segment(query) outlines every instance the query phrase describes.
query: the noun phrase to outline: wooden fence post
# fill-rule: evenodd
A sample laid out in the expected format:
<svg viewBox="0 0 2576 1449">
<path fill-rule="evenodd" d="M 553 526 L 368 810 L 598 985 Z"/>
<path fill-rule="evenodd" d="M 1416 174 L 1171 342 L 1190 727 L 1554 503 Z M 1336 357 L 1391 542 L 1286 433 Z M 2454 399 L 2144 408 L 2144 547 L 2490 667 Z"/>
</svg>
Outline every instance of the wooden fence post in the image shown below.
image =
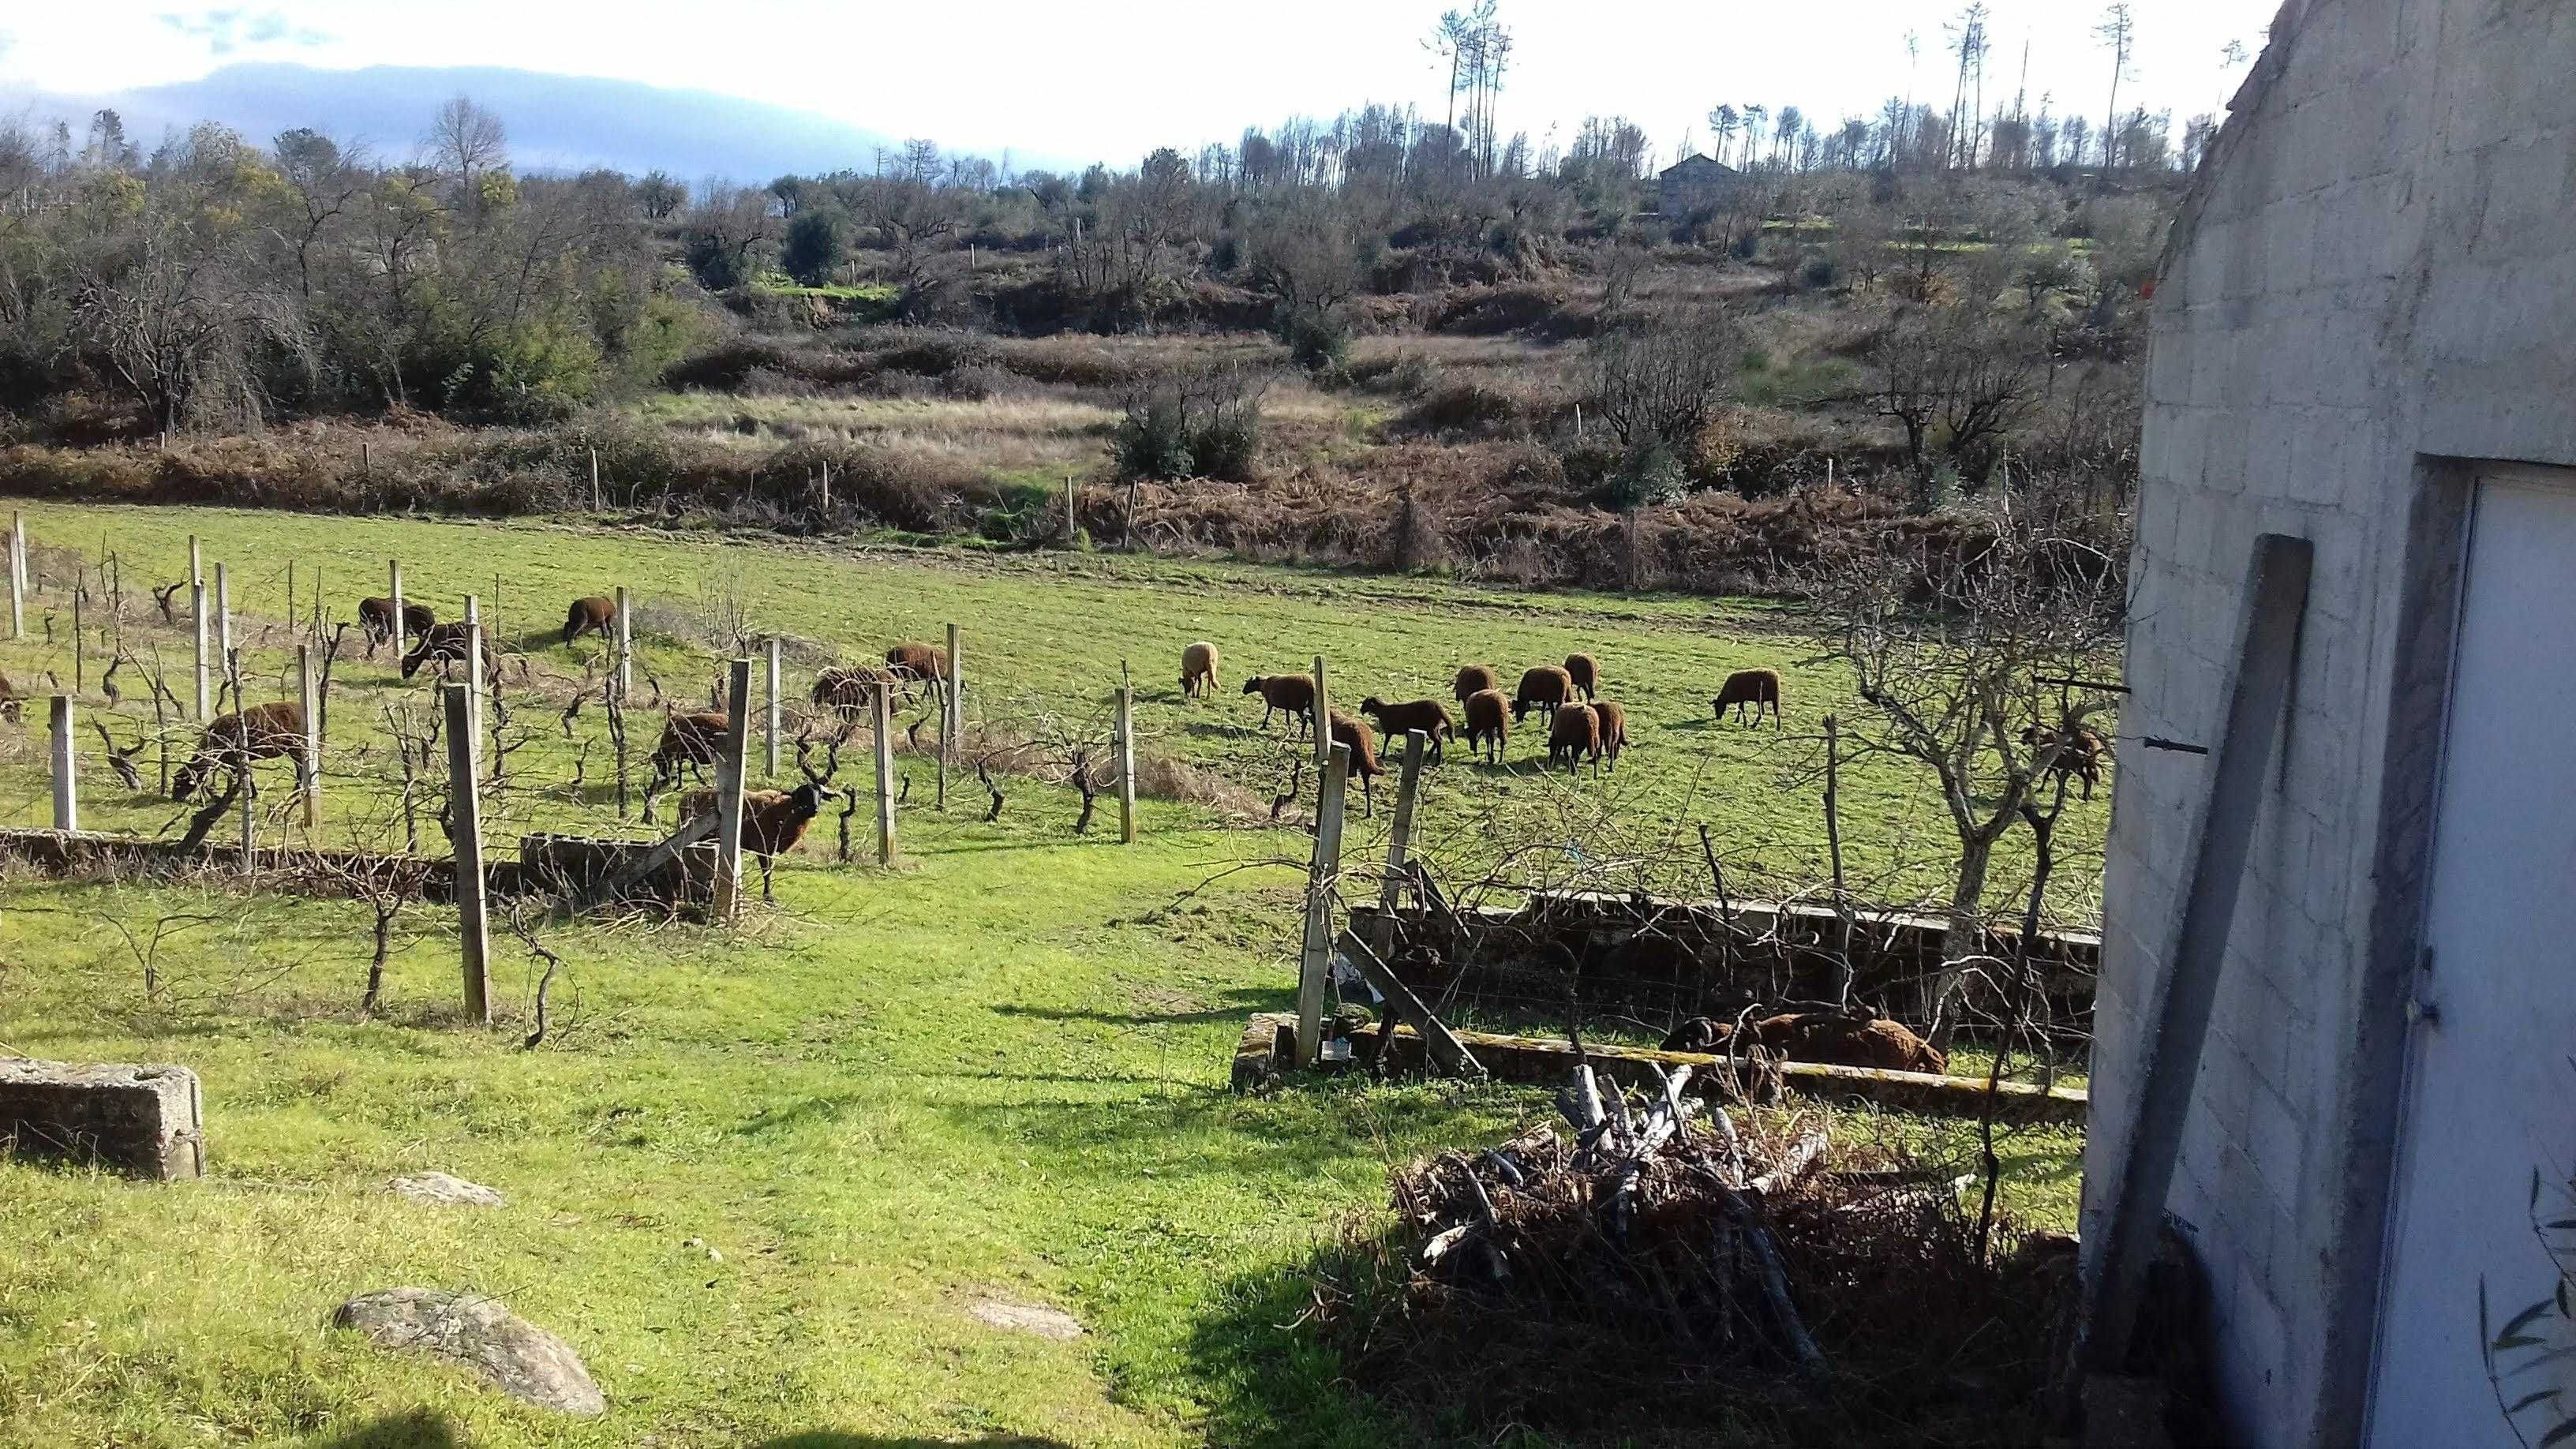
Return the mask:
<svg viewBox="0 0 2576 1449">
<path fill-rule="evenodd" d="M 1407 731 L 1398 792 L 1392 820 L 1385 875 L 1381 883 L 1379 916 L 1373 929 L 1371 944 L 1381 961 L 1392 961 L 1396 934 L 1396 914 L 1404 881 L 1409 879 L 1409 842 L 1427 744 L 1423 731 Z"/>
<path fill-rule="evenodd" d="M 305 721 L 301 786 L 303 801 L 303 821 L 308 833 L 318 826 L 321 783 L 321 715 L 320 682 L 313 660 L 313 645 L 300 643 L 296 649 L 300 698 Z"/>
<path fill-rule="evenodd" d="M 614 657 L 610 678 L 603 687 L 613 700 L 615 712 L 614 747 L 616 751 L 617 803 L 619 818 L 625 818 L 629 805 L 630 754 L 628 735 L 631 725 L 627 712 L 631 688 L 631 660 L 632 652 L 628 589 L 622 585 L 615 588 Z"/>
<path fill-rule="evenodd" d="M 891 683 L 881 681 L 871 688 L 871 707 L 875 746 L 876 786 L 878 810 L 878 858 L 881 866 L 892 867 L 896 858 L 896 792 L 891 733 Z"/>
<path fill-rule="evenodd" d="M 1327 990 L 1333 939 L 1333 905 L 1340 864 L 1344 817 L 1345 780 L 1350 758 L 1349 746 L 1331 745 L 1319 786 L 1316 849 L 1310 873 L 1297 999 L 1296 1063 L 1300 1066 L 1312 1066 L 1320 1055 L 1323 1006 Z"/>
<path fill-rule="evenodd" d="M 782 678 L 782 643 L 776 635 L 767 640 L 766 655 L 766 712 L 765 777 L 776 777 L 780 764 L 780 739 L 782 724 L 781 688 Z"/>
<path fill-rule="evenodd" d="M 1068 548 L 1077 546 L 1079 535 L 1075 477 L 1068 472 L 1065 483 L 1065 542 Z"/>
<path fill-rule="evenodd" d="M 78 830 L 74 737 L 74 701 L 69 695 L 54 695 L 50 701 L 52 765 L 53 829 L 65 832 Z"/>
<path fill-rule="evenodd" d="M 406 629 L 401 562 L 389 559 L 389 589 L 393 620 L 391 640 L 397 667 L 406 648 Z"/>
<path fill-rule="evenodd" d="M 1122 683 L 1117 696 L 1117 723 L 1120 815 L 1122 843 L 1134 844 L 1138 836 L 1135 808 L 1135 766 L 1133 692 L 1132 685 Z"/>
<path fill-rule="evenodd" d="M 455 900 L 459 913 L 464 1008 L 468 1017 L 479 1025 L 490 1025 L 489 931 L 480 832 L 478 781 L 479 714 L 469 685 L 455 681 L 441 686 L 449 753 Z"/>
<path fill-rule="evenodd" d="M 1329 724 L 1330 717 L 1326 683 L 1326 662 L 1323 656 L 1316 656 L 1313 672 L 1315 687 L 1312 707 L 1316 765 L 1320 775 L 1328 766 L 1331 755 L 1332 742 Z"/>
<path fill-rule="evenodd" d="M 718 856 L 714 886 L 714 914 L 719 922 L 729 924 L 738 919 L 741 893 L 742 810 L 750 713 L 751 660 L 739 656 L 729 662 L 727 698 L 728 725 L 722 752 L 718 760 L 717 825 Z"/>
<path fill-rule="evenodd" d="M 296 563 L 291 557 L 287 565 L 286 580 L 287 603 L 285 616 L 291 630 L 297 618 Z"/>
</svg>

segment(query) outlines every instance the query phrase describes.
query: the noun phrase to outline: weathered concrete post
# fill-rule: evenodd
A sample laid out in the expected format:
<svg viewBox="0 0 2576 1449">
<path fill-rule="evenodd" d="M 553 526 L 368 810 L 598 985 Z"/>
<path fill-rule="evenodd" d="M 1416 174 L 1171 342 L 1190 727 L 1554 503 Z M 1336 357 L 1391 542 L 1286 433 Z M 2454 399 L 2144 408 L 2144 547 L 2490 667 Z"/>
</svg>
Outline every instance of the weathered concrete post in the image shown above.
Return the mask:
<svg viewBox="0 0 2576 1449">
<path fill-rule="evenodd" d="M 1419 730 L 1407 732 L 1398 791 L 1391 826 L 1385 874 L 1381 883 L 1379 912 L 1370 943 L 1381 961 L 1392 962 L 1395 942 L 1396 913 L 1402 896 L 1402 882 L 1408 878 L 1409 842 L 1427 747 L 1426 736 Z"/>
<path fill-rule="evenodd" d="M 896 858 L 896 789 L 891 736 L 891 682 L 880 681 L 871 688 L 871 709 L 873 729 L 878 817 L 878 858 L 881 866 L 892 867 Z"/>
<path fill-rule="evenodd" d="M 449 751 L 453 854 L 455 873 L 454 894 L 459 914 L 464 1007 L 469 1018 L 481 1025 L 490 1025 L 489 930 L 480 831 L 478 780 L 479 713 L 469 684 L 452 682 L 441 686 Z"/>
<path fill-rule="evenodd" d="M 1079 537 L 1075 476 L 1068 472 L 1065 483 L 1065 543 L 1068 548 L 1077 546 Z"/>
<path fill-rule="evenodd" d="M 952 741 L 962 753 L 963 733 L 963 701 L 962 640 L 959 626 L 951 622 L 947 627 L 947 645 L 949 660 L 949 678 L 946 688 L 948 699 L 947 726 Z"/>
<path fill-rule="evenodd" d="M 825 460 L 820 467 L 819 512 L 828 519 L 831 511 L 831 472 L 829 460 Z"/>
<path fill-rule="evenodd" d="M 484 697 L 486 684 L 483 673 L 483 656 L 479 599 L 477 595 L 469 594 L 464 597 L 464 619 L 467 637 L 467 676 L 469 687 L 478 706 Z"/>
<path fill-rule="evenodd" d="M 303 803 L 303 822 L 308 832 L 318 826 L 321 783 L 321 712 L 320 681 L 313 659 L 313 646 L 299 643 L 296 650 L 300 698 L 305 724 L 300 787 Z"/>
<path fill-rule="evenodd" d="M 590 497 L 592 512 L 600 511 L 602 507 L 602 498 L 597 449 L 589 449 Z"/>
<path fill-rule="evenodd" d="M 718 855 L 714 885 L 714 915 L 719 922 L 732 923 L 739 915 L 741 886 L 742 810 L 750 712 L 751 660 L 740 656 L 729 662 L 727 698 L 728 728 L 718 763 L 716 836 Z"/>
<path fill-rule="evenodd" d="M 389 591 L 393 617 L 391 641 L 397 666 L 406 650 L 406 627 L 401 563 L 397 560 L 389 560 Z"/>
<path fill-rule="evenodd" d="M 73 644 L 75 675 L 75 695 L 85 692 L 85 662 L 86 658 L 84 601 L 86 594 L 86 586 L 76 586 L 71 599 Z"/>
<path fill-rule="evenodd" d="M 1345 780 L 1351 751 L 1346 745 L 1331 745 L 1319 785 L 1316 850 L 1310 875 L 1297 1001 L 1296 1064 L 1311 1067 L 1320 1055 L 1323 1006 L 1327 991 L 1333 936 L 1333 905 L 1340 864 L 1344 817 Z"/>
<path fill-rule="evenodd" d="M 239 710 L 245 706 L 241 696 L 238 662 L 235 652 L 230 607 L 228 565 L 219 561 L 215 566 L 216 617 L 218 625 L 219 664 L 224 687 L 232 692 L 234 709 Z"/>
<path fill-rule="evenodd" d="M 194 650 L 193 655 L 196 721 L 203 723 L 210 720 L 212 696 L 209 669 L 209 597 L 203 577 L 194 577 L 191 583 L 191 602 Z"/>
<path fill-rule="evenodd" d="M 23 593 L 26 579 L 24 525 L 23 512 L 13 513 L 7 558 L 9 577 L 11 637 L 16 640 L 25 638 Z"/>
<path fill-rule="evenodd" d="M 615 661 L 616 683 L 622 701 L 631 695 L 633 651 L 631 625 L 631 602 L 627 586 L 620 585 L 615 588 Z"/>
<path fill-rule="evenodd" d="M 765 776 L 776 777 L 780 766 L 780 739 L 782 728 L 781 686 L 782 682 L 782 643 L 776 635 L 768 639 L 766 649 L 766 671 Z"/>
<path fill-rule="evenodd" d="M 1317 656 L 1314 662 L 1313 673 L 1315 687 L 1312 707 L 1315 753 L 1315 759 L 1319 774 L 1327 768 L 1331 755 L 1332 740 L 1329 725 L 1330 716 L 1326 682 L 1326 662 L 1323 656 Z"/>
<path fill-rule="evenodd" d="M 1117 732 L 1121 837 L 1123 843 L 1134 844 L 1138 835 L 1135 807 L 1135 767 L 1133 693 L 1132 685 L 1122 684 L 1117 697 Z"/>
<path fill-rule="evenodd" d="M 52 769 L 53 829 L 67 832 L 79 829 L 76 784 L 76 756 L 74 746 L 74 703 L 69 695 L 55 695 L 50 698 Z"/>
</svg>

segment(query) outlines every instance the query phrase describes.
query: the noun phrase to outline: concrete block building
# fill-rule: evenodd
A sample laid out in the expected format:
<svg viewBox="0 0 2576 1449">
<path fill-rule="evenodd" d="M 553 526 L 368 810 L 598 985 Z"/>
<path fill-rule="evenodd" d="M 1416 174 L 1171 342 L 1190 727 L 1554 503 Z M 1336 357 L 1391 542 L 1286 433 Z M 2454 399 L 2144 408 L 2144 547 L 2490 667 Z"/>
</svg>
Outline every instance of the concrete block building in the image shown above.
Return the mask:
<svg viewBox="0 0 2576 1449">
<path fill-rule="evenodd" d="M 1748 180 L 1744 173 L 1704 155 L 1695 153 L 1658 173 L 1658 214 L 1667 218 L 1683 218 L 1697 211 L 1727 208 Z"/>
<path fill-rule="evenodd" d="M 2122 733 L 2212 744 L 2226 712 L 2252 539 L 2267 531 L 2309 539 L 2314 558 L 2284 724 L 2257 825 L 2167 1207 L 2208 1274 L 2221 1411 L 2237 1439 L 2255 1445 L 2485 1446 L 2517 1443 L 2481 1353 L 2480 1294 L 2503 1316 L 2550 1295 L 2558 1269 L 2531 1206 L 2558 1204 L 2576 1154 L 2576 622 L 2576 82 L 2576 6 L 2553 0 L 2289 0 L 2178 220 L 2155 301 Z M 2148 1016 L 2168 974 L 2212 769 L 2206 758 L 2125 746 L 2110 846 L 2086 1187 L 2086 1251 L 2095 1254 L 2152 1051 Z M 2576 1398 L 2540 1405 L 2513 1421 L 2535 1443 Z"/>
</svg>

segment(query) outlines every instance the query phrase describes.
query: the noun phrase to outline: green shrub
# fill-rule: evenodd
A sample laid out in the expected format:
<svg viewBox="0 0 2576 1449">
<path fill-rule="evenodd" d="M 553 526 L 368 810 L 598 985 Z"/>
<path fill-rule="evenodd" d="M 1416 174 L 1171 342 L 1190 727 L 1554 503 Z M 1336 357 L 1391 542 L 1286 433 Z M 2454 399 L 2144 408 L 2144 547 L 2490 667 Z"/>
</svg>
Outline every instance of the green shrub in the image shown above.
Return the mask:
<svg viewBox="0 0 2576 1449">
<path fill-rule="evenodd" d="M 1840 271 L 1836 260 L 1829 255 L 1819 254 L 1808 258 L 1801 268 L 1800 277 L 1803 284 L 1812 289 L 1825 289 L 1834 286 L 1839 279 Z"/>
<path fill-rule="evenodd" d="M 1249 404 L 1219 416 L 1198 429 L 1191 439 L 1190 449 L 1197 471 L 1205 476 L 1231 482 L 1250 482 L 1256 474 L 1261 421 L 1257 404 Z"/>
<path fill-rule="evenodd" d="M 807 210 L 799 213 L 789 225 L 780 256 L 780 264 L 788 275 L 804 286 L 821 286 L 827 283 L 842 263 L 845 254 L 843 243 L 833 217 L 826 211 Z"/>
<path fill-rule="evenodd" d="M 1295 364 L 1307 372 L 1320 375 L 1342 373 L 1347 367 L 1352 340 L 1348 324 L 1336 315 L 1326 311 L 1303 310 L 1290 318 L 1285 329 L 1285 338 Z"/>
<path fill-rule="evenodd" d="M 1124 476 L 1162 481 L 1175 481 L 1192 475 L 1194 458 L 1186 412 L 1178 401 L 1157 399 L 1138 408 L 1131 407 L 1118 426 L 1113 445 L 1118 467 Z"/>
</svg>

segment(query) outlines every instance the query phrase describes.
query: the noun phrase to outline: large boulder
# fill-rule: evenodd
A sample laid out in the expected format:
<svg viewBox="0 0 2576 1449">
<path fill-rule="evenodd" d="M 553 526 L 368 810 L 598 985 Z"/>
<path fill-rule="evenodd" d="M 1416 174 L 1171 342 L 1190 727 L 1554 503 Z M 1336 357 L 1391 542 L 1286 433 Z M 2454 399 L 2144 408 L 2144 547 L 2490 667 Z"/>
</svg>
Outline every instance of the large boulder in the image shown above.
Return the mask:
<svg viewBox="0 0 2576 1449">
<path fill-rule="evenodd" d="M 355 1329 L 381 1346 L 424 1352 L 476 1372 L 503 1391 L 529 1404 L 570 1414 L 596 1417 L 608 1406 L 577 1354 L 559 1337 L 509 1312 L 498 1300 L 480 1295 L 407 1287 L 362 1294 L 342 1305 L 333 1318 L 336 1326 Z"/>
</svg>

